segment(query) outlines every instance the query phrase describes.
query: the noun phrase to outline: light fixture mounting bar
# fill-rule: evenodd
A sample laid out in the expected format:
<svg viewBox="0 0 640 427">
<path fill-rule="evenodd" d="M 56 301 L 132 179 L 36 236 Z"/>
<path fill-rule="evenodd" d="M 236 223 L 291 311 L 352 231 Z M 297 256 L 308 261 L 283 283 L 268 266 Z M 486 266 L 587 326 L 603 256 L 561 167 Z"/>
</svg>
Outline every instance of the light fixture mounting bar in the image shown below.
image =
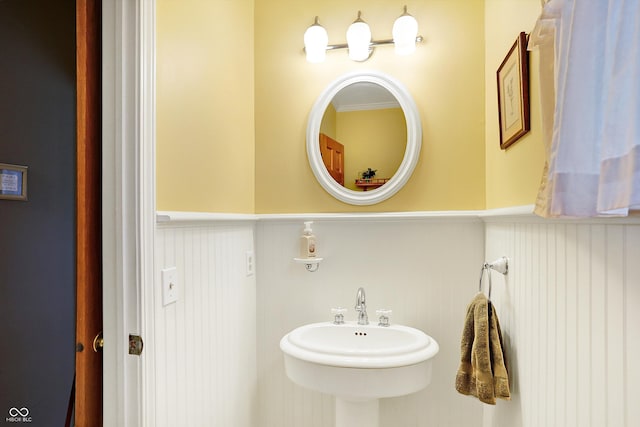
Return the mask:
<svg viewBox="0 0 640 427">
<path fill-rule="evenodd" d="M 369 45 L 371 47 L 394 44 L 393 39 L 385 39 L 381 40 L 372 40 Z M 341 44 L 337 44 L 327 45 L 326 50 L 331 50 L 348 49 L 348 43 L 343 43 Z M 418 35 L 416 38 L 416 43 L 420 43 L 424 40 L 422 36 Z"/>
</svg>

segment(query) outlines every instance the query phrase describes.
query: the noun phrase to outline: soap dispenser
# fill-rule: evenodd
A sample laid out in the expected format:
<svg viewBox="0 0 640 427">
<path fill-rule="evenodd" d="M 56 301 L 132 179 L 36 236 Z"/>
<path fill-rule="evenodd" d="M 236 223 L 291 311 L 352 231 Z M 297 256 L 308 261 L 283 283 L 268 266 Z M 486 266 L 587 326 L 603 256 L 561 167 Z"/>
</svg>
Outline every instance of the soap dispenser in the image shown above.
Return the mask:
<svg viewBox="0 0 640 427">
<path fill-rule="evenodd" d="M 316 257 L 316 239 L 311 228 L 312 221 L 304 221 L 305 227 L 301 239 L 300 258 L 312 258 Z"/>
</svg>

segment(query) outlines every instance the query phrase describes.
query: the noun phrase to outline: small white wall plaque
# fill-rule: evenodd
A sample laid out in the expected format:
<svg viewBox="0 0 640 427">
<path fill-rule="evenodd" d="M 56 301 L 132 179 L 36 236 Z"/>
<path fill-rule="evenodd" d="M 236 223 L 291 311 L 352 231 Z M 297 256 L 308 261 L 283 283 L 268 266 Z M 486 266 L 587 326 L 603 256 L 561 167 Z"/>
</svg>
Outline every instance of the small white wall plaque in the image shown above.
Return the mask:
<svg viewBox="0 0 640 427">
<path fill-rule="evenodd" d="M 25 166 L 12 165 L 0 163 L 0 199 L 15 200 L 27 201 L 27 172 L 28 168 Z"/>
</svg>

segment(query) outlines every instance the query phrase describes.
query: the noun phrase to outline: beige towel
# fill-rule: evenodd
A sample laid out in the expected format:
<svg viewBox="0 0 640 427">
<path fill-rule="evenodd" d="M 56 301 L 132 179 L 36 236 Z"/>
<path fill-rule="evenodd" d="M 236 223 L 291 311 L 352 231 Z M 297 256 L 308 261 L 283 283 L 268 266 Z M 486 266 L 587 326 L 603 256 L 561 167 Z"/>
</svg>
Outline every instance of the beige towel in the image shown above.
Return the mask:
<svg viewBox="0 0 640 427">
<path fill-rule="evenodd" d="M 495 404 L 497 398 L 510 399 L 507 368 L 502 349 L 502 336 L 497 315 L 491 303 L 484 294 L 478 293 L 468 306 L 461 343 L 461 361 L 456 378 L 456 390 L 462 394 L 475 396 L 484 403 Z"/>
</svg>

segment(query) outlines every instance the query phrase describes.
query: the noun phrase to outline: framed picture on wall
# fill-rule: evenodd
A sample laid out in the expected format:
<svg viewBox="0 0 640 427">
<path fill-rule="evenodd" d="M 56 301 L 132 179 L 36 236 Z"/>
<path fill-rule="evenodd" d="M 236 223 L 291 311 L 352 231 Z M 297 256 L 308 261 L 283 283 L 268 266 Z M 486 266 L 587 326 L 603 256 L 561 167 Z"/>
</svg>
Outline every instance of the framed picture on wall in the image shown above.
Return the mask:
<svg viewBox="0 0 640 427">
<path fill-rule="evenodd" d="M 15 200 L 27 201 L 27 167 L 0 163 L 0 199 Z"/>
<path fill-rule="evenodd" d="M 497 70 L 498 107 L 500 134 L 500 149 L 506 149 L 530 130 L 529 83 L 527 41 L 527 35 L 522 31 Z"/>
</svg>

